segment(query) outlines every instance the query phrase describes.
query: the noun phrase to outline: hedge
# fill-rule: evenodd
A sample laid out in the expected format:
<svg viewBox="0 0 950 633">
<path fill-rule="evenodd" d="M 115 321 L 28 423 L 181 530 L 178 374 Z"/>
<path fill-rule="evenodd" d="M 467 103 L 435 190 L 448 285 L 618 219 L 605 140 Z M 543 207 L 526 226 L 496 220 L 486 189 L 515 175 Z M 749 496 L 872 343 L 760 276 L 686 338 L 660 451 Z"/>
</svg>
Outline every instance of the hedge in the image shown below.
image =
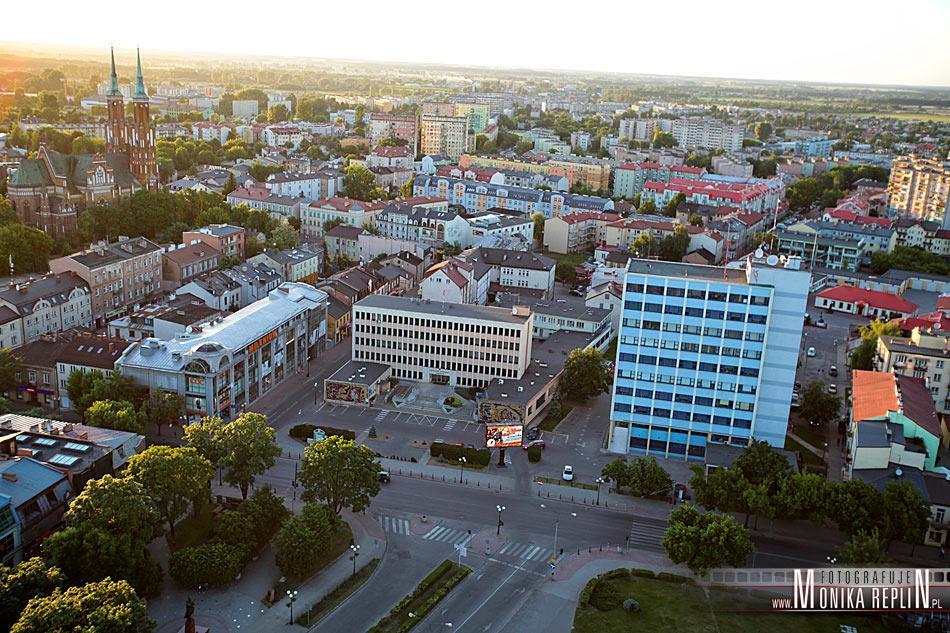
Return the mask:
<svg viewBox="0 0 950 633">
<path fill-rule="evenodd" d="M 244 549 L 223 543 L 212 543 L 191 547 L 187 547 L 173 553 L 170 558 L 169 567 L 169 574 L 181 587 L 195 589 L 204 584 L 211 586 L 223 586 L 233 581 L 242 570 L 245 553 Z"/>
<path fill-rule="evenodd" d="M 452 561 L 446 560 L 441 563 L 420 582 L 415 589 L 390 610 L 389 614 L 385 616 L 375 625 L 369 629 L 367 633 L 378 633 L 391 630 L 392 619 L 408 608 L 411 603 L 424 593 L 434 584 L 443 579 L 450 570 L 457 567 Z M 413 609 L 415 617 L 405 620 L 394 630 L 398 633 L 404 633 L 410 630 L 422 619 L 460 582 L 470 573 L 470 569 L 463 566 L 455 571 L 444 583 L 423 602 Z"/>
<path fill-rule="evenodd" d="M 600 578 L 607 580 L 616 579 L 625 579 L 629 577 L 631 572 L 626 568 L 618 568 L 601 574 Z"/>
<path fill-rule="evenodd" d="M 599 577 L 595 577 L 589 580 L 581 592 L 579 600 L 580 606 L 589 606 L 590 597 L 594 589 L 599 581 Z"/>
<path fill-rule="evenodd" d="M 604 579 L 600 579 L 591 593 L 589 603 L 600 611 L 610 611 L 616 608 L 622 604 L 623 599 L 618 590 L 613 584 Z"/>
<path fill-rule="evenodd" d="M 356 440 L 356 433 L 346 429 L 340 429 L 323 425 L 318 425 L 307 423 L 294 425 L 289 431 L 289 436 L 303 440 L 312 438 L 314 431 L 318 428 L 322 429 L 328 436 L 340 436 L 348 440 Z"/>
<path fill-rule="evenodd" d="M 542 453 L 542 447 L 535 445 L 537 446 L 529 446 L 527 453 L 529 462 L 536 463 L 541 461 Z"/>
<path fill-rule="evenodd" d="M 451 461 L 459 461 L 461 457 L 465 457 L 467 463 L 480 466 L 488 466 L 491 460 L 491 451 L 487 449 L 479 449 L 472 447 L 460 446 L 453 444 L 434 442 L 430 447 L 430 455 L 433 457 L 441 457 L 446 460 Z"/>
<path fill-rule="evenodd" d="M 680 575 L 670 573 L 666 572 L 660 572 L 656 577 L 657 579 L 662 581 L 680 584 L 692 581 L 690 578 Z"/>
<path fill-rule="evenodd" d="M 656 579 L 657 575 L 654 571 L 647 569 L 639 568 L 635 568 L 631 570 L 632 575 L 638 577 L 652 579 Z"/>
</svg>

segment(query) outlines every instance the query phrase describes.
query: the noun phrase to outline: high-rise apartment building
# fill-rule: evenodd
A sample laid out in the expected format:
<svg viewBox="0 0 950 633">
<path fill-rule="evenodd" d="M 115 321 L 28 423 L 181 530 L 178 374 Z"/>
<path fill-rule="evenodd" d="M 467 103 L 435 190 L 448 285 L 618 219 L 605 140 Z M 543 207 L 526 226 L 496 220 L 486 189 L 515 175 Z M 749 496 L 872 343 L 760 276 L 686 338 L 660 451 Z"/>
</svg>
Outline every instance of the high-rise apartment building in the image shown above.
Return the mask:
<svg viewBox="0 0 950 633">
<path fill-rule="evenodd" d="M 900 214 L 923 220 L 937 221 L 947 226 L 949 221 L 946 214 L 950 189 L 950 163 L 911 155 L 900 157 L 893 162 L 887 189 L 890 209 Z"/>
<path fill-rule="evenodd" d="M 414 157 L 417 152 L 418 140 L 418 127 L 416 117 L 411 115 L 397 115 L 373 112 L 370 116 L 369 127 L 369 136 L 374 147 L 384 140 L 391 138 L 405 140 Z"/>
<path fill-rule="evenodd" d="M 469 121 L 467 116 L 460 116 L 440 114 L 428 114 L 423 112 L 420 119 L 421 131 L 421 137 L 420 150 L 423 155 L 446 155 L 456 161 L 467 151 L 474 149 L 474 136 L 469 131 Z M 438 104 L 443 105 L 454 106 L 454 104 Z"/>
<path fill-rule="evenodd" d="M 625 279 L 622 317 L 612 399 L 610 451 L 624 453 L 643 453 L 683 459 L 703 459 L 708 444 L 746 446 L 753 440 L 761 440 L 779 448 L 784 445 L 811 275 L 798 269 L 799 259 L 790 257 L 784 264 L 774 257 L 749 259 L 745 270 L 637 259 L 630 260 Z"/>
<path fill-rule="evenodd" d="M 739 125 L 730 124 L 711 117 L 691 117 L 673 120 L 671 131 L 679 146 L 688 148 L 695 147 L 710 149 L 721 149 L 725 151 L 737 151 L 741 149 L 744 135 L 744 128 Z"/>
</svg>

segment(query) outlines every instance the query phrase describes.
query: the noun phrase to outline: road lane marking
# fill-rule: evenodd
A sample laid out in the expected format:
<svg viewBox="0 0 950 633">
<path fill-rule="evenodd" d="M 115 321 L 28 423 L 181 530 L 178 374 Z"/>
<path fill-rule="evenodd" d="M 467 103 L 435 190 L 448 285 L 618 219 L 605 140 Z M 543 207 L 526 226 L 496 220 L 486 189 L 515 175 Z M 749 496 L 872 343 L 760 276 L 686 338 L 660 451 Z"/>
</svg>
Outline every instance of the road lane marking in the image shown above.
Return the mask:
<svg viewBox="0 0 950 633">
<path fill-rule="evenodd" d="M 476 613 L 481 610 L 508 581 L 517 573 L 522 570 L 523 566 L 528 562 L 524 561 L 517 568 L 513 570 L 511 574 L 502 581 L 495 590 L 470 613 L 458 626 L 456 630 L 461 629 L 474 615 Z"/>
</svg>

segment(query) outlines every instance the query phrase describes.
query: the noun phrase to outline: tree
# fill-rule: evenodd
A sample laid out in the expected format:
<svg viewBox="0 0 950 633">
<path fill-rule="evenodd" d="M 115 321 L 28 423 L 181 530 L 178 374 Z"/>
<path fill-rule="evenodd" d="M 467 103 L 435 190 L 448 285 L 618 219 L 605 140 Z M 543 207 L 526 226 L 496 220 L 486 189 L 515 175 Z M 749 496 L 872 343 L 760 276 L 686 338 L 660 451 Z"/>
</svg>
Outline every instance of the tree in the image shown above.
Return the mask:
<svg viewBox="0 0 950 633">
<path fill-rule="evenodd" d="M 757 140 L 765 142 L 771 137 L 773 130 L 771 123 L 764 121 L 756 124 L 754 130 Z"/>
<path fill-rule="evenodd" d="M 224 464 L 226 469 L 224 477 L 225 481 L 240 488 L 243 499 L 247 499 L 249 487 L 254 483 L 256 476 L 261 474 L 274 465 L 276 459 L 282 452 L 276 443 L 274 431 L 268 424 L 265 416 L 257 413 L 245 413 L 222 429 L 221 438 L 225 453 Z"/>
<path fill-rule="evenodd" d="M 822 476 L 814 473 L 796 473 L 784 479 L 781 484 L 777 500 L 783 517 L 792 520 L 808 520 L 817 526 L 821 526 L 831 511 L 831 499 L 834 492 L 834 485 Z"/>
<path fill-rule="evenodd" d="M 922 542 L 928 528 L 931 514 L 929 502 L 918 491 L 911 482 L 905 479 L 888 482 L 881 499 L 883 513 L 886 518 L 886 524 L 884 536 L 888 542 L 895 539 L 915 546 Z"/>
<path fill-rule="evenodd" d="M 577 280 L 576 266 L 571 260 L 567 259 L 556 262 L 555 275 L 556 280 L 562 283 L 573 285 Z"/>
<path fill-rule="evenodd" d="M 17 387 L 20 381 L 16 378 L 21 371 L 22 365 L 20 358 L 8 349 L 0 349 L 0 393 L 5 393 Z"/>
<path fill-rule="evenodd" d="M 273 231 L 271 238 L 271 243 L 277 248 L 281 250 L 287 250 L 296 248 L 299 243 L 299 232 L 292 226 L 286 222 L 278 225 Z"/>
<path fill-rule="evenodd" d="M 890 561 L 884 550 L 884 544 L 877 527 L 870 531 L 860 530 L 850 538 L 848 542 L 836 551 L 837 561 L 843 564 L 865 567 L 883 565 Z"/>
<path fill-rule="evenodd" d="M 108 579 L 62 590 L 57 588 L 48 596 L 31 599 L 10 633 L 47 633 L 61 631 L 82 631 L 90 633 L 152 633 L 156 624 L 149 618 L 144 601 L 140 600 L 131 586 L 125 581 L 115 581 Z"/>
<path fill-rule="evenodd" d="M 837 418 L 841 403 L 840 397 L 827 392 L 826 384 L 822 381 L 812 381 L 802 390 L 800 416 L 811 423 L 823 426 Z"/>
<path fill-rule="evenodd" d="M 160 586 L 161 570 L 151 558 L 146 548 L 149 542 L 161 533 L 161 517 L 154 503 L 141 484 L 134 480 L 106 475 L 101 478 L 90 480 L 71 504 L 64 517 L 66 528 L 51 535 L 44 543 L 46 553 L 68 576 L 73 583 L 96 581 L 107 577 L 129 581 L 138 592 L 145 594 L 155 593 Z"/>
<path fill-rule="evenodd" d="M 652 456 L 647 459 L 639 458 L 630 463 L 628 471 L 628 485 L 632 494 L 643 497 L 652 496 L 672 491 L 673 479 L 662 466 Z"/>
<path fill-rule="evenodd" d="M 226 196 L 232 192 L 237 188 L 237 185 L 235 177 L 233 173 L 229 173 L 228 177 L 223 187 L 222 192 L 223 195 Z"/>
<path fill-rule="evenodd" d="M 84 419 L 85 423 L 91 426 L 130 432 L 140 434 L 145 430 L 144 416 L 138 412 L 129 401 L 100 400 L 95 402 L 86 410 Z"/>
<path fill-rule="evenodd" d="M 414 179 L 409 179 L 400 187 L 399 192 L 399 196 L 403 198 L 409 198 L 413 196 Z"/>
<path fill-rule="evenodd" d="M 0 630 L 7 631 L 14 624 L 29 601 L 34 598 L 49 595 L 54 590 L 64 585 L 66 580 L 60 569 L 47 563 L 43 558 L 33 557 L 13 567 L 0 565 Z"/>
<path fill-rule="evenodd" d="M 223 431 L 225 424 L 220 417 L 203 417 L 200 421 L 184 426 L 184 438 L 188 446 L 196 450 L 196 452 L 210 463 L 213 469 L 220 466 L 226 454 L 223 438 Z"/>
<path fill-rule="evenodd" d="M 302 579 L 308 576 L 327 552 L 338 521 L 337 515 L 327 505 L 312 503 L 304 505 L 301 516 L 290 518 L 277 533 L 275 562 L 283 574 L 292 578 Z"/>
<path fill-rule="evenodd" d="M 531 218 L 534 224 L 533 233 L 534 239 L 539 242 L 543 242 L 544 227 L 545 221 L 545 215 L 539 211 L 531 215 Z"/>
<path fill-rule="evenodd" d="M 273 489 L 267 485 L 258 489 L 245 501 L 240 505 L 240 512 L 249 518 L 254 526 L 254 536 L 258 545 L 262 545 L 271 539 L 290 514 L 286 508 L 282 499 L 274 494 Z"/>
<path fill-rule="evenodd" d="M 871 270 L 876 274 L 882 274 L 892 269 L 896 269 L 927 273 L 937 275 L 950 275 L 950 265 L 940 256 L 921 247 L 896 246 L 891 253 L 873 253 L 871 260 Z"/>
<path fill-rule="evenodd" d="M 205 543 L 197 546 L 186 547 L 172 553 L 169 562 L 169 575 L 182 587 L 194 589 L 206 584 L 210 586 L 224 586 L 234 581 L 241 571 L 245 554 L 243 548 L 223 543 Z"/>
<path fill-rule="evenodd" d="M 74 411 L 84 416 L 86 411 L 94 402 L 109 400 L 130 402 L 134 405 L 140 404 L 143 400 L 145 391 L 134 383 L 132 379 L 116 369 L 106 377 L 101 371 L 81 372 L 73 369 L 67 380 L 67 391 Z"/>
<path fill-rule="evenodd" d="M 603 355 L 599 350 L 594 348 L 582 349 L 578 348 L 569 353 L 565 364 L 560 383 L 560 387 L 564 396 L 569 399 L 581 402 L 586 402 L 588 398 L 607 392 L 612 381 L 612 376 L 608 365 L 604 361 Z"/>
<path fill-rule="evenodd" d="M 692 571 L 702 576 L 706 575 L 710 569 L 729 565 L 735 567 L 745 566 L 748 559 L 754 552 L 754 547 L 747 531 L 730 516 L 711 512 L 700 513 L 694 505 L 689 504 L 678 506 L 669 516 L 669 526 L 662 542 L 667 555 L 674 564 L 684 563 Z"/>
<path fill-rule="evenodd" d="M 300 479 L 304 489 L 304 500 L 309 501 L 320 501 L 326 504 L 338 515 L 345 506 L 356 512 L 362 511 L 379 491 L 379 483 L 378 478 L 379 466 L 369 448 L 338 436 L 330 436 L 325 440 L 311 444 L 305 449 Z"/>
<path fill-rule="evenodd" d="M 277 123 L 287 121 L 290 117 L 290 113 L 287 107 L 283 103 L 279 103 L 269 109 L 268 114 L 268 119 L 270 123 Z"/>
<path fill-rule="evenodd" d="M 664 211 L 664 215 L 668 217 L 675 217 L 677 209 L 680 204 L 686 201 L 685 193 L 677 192 L 668 202 L 665 206 Z"/>
<path fill-rule="evenodd" d="M 876 319 L 860 329 L 862 341 L 851 355 L 851 365 L 853 369 L 872 371 L 874 367 L 873 362 L 880 336 L 894 336 L 900 333 L 899 324 Z"/>
<path fill-rule="evenodd" d="M 703 227 L 704 223 L 703 218 L 699 215 L 694 213 L 689 216 L 688 221 L 689 224 L 694 226 Z"/>
<path fill-rule="evenodd" d="M 153 445 L 130 459 L 124 475 L 140 482 L 154 501 L 169 529 L 170 536 L 174 539 L 175 535 L 174 524 L 187 510 L 190 503 L 206 493 L 212 474 L 211 464 L 194 449 L 189 447 L 172 447 L 160 445 Z"/>
<path fill-rule="evenodd" d="M 183 400 L 177 393 L 164 391 L 157 389 L 151 389 L 143 407 L 144 416 L 149 421 L 159 426 L 164 425 L 172 426 L 180 423 L 184 404 Z"/>
<path fill-rule="evenodd" d="M 656 206 L 654 201 L 651 197 L 651 199 L 643 200 L 637 210 L 638 213 L 651 215 L 656 214 Z"/>
<path fill-rule="evenodd" d="M 656 130 L 652 139 L 652 141 L 654 148 L 675 147 L 677 144 L 675 137 L 670 133 L 659 131 L 661 130 Z"/>
<path fill-rule="evenodd" d="M 374 173 L 359 165 L 350 165 L 345 169 L 344 184 L 344 191 L 347 196 L 353 199 L 364 201 L 368 201 L 386 198 L 386 193 L 380 188 L 376 186 Z"/>
<path fill-rule="evenodd" d="M 53 240 L 41 230 L 18 223 L 11 223 L 0 226 L 0 259 L 5 271 L 9 269 L 9 261 L 13 261 L 13 274 L 20 274 L 32 272 L 45 273 L 48 269 L 48 260 L 53 251 Z"/>
<path fill-rule="evenodd" d="M 883 514 L 880 493 L 871 485 L 861 480 L 853 479 L 841 483 L 834 486 L 829 507 L 831 508 L 830 517 L 842 532 L 851 536 L 871 525 L 881 525 L 886 523 L 886 518 Z"/>
</svg>

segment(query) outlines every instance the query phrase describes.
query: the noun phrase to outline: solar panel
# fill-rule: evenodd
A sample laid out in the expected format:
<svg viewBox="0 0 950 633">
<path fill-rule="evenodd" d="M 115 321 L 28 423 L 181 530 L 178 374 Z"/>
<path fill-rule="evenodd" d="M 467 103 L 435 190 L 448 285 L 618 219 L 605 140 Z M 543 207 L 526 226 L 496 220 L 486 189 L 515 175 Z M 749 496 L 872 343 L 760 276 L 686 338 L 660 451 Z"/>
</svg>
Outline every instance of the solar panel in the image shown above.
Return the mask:
<svg viewBox="0 0 950 633">
<path fill-rule="evenodd" d="M 51 447 L 57 445 L 57 441 L 53 439 L 41 437 L 34 440 L 33 443 L 36 445 Z"/>
<path fill-rule="evenodd" d="M 91 449 L 91 446 L 87 444 L 83 444 L 72 442 L 68 442 L 62 447 L 66 450 L 85 453 Z"/>
</svg>

